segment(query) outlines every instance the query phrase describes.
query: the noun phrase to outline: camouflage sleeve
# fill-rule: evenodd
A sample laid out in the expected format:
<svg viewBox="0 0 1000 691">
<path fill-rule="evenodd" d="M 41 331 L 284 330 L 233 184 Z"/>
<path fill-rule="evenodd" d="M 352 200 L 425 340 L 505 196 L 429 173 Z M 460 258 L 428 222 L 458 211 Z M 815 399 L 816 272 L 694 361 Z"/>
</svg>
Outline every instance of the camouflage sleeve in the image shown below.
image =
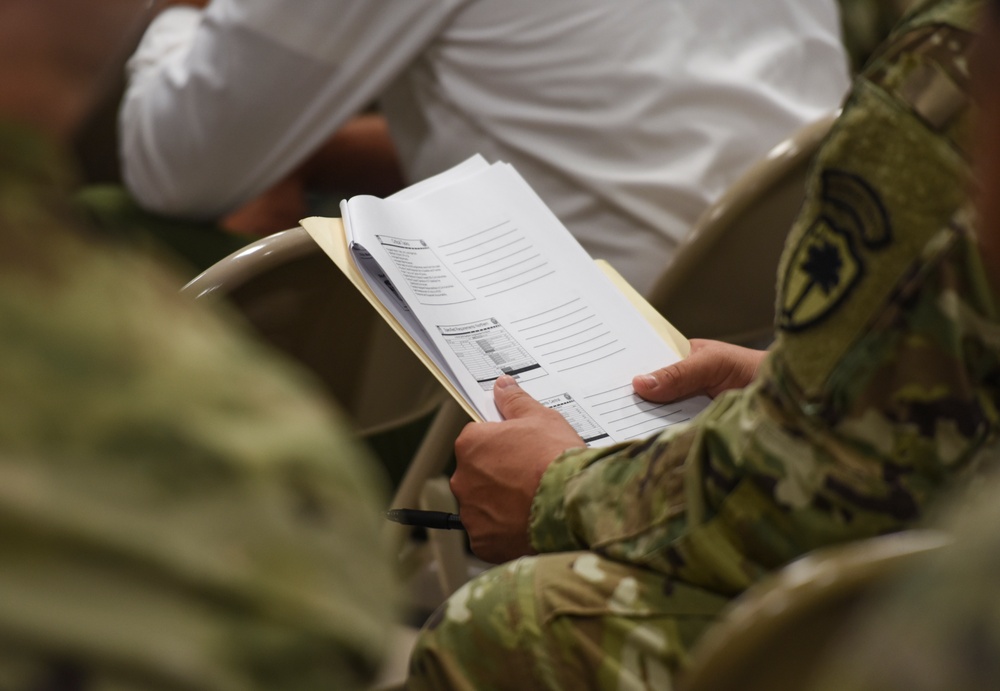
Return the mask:
<svg viewBox="0 0 1000 691">
<path fill-rule="evenodd" d="M 996 434 L 997 331 L 993 302 L 963 213 L 969 167 L 962 148 L 968 120 L 966 60 L 973 37 L 966 28 L 977 2 L 940 2 L 930 14 L 914 19 L 860 80 L 816 164 L 803 210 L 788 240 L 780 271 L 776 342 L 757 381 L 748 389 L 719 397 L 689 428 L 631 445 L 566 453 L 546 473 L 533 503 L 532 540 L 538 551 L 590 548 L 611 557 L 655 569 L 723 593 L 737 593 L 762 574 L 808 550 L 837 541 L 895 530 L 918 521 L 925 507 L 954 476 L 976 465 Z"/>
</svg>

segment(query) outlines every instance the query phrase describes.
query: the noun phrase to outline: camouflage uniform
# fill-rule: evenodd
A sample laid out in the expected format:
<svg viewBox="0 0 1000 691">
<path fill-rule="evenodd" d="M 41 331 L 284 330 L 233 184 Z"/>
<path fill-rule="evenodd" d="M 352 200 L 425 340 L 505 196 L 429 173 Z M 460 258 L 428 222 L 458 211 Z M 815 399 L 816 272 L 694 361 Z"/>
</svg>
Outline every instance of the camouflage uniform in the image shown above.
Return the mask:
<svg viewBox="0 0 1000 691">
<path fill-rule="evenodd" d="M 844 44 L 851 61 L 854 72 L 859 71 L 865 64 L 874 50 L 882 44 L 891 29 L 896 25 L 907 10 L 917 4 L 917 0 L 837 0 L 840 10 Z"/>
<path fill-rule="evenodd" d="M 429 622 L 411 662 L 411 689 L 590 688 L 669 688 L 674 673 L 685 664 L 689 648 L 726 602 L 768 572 L 815 548 L 912 526 L 942 490 L 999 452 L 1000 327 L 963 206 L 970 172 L 962 147 L 968 126 L 966 62 L 978 3 L 971 0 L 937 2 L 900 29 L 852 90 L 850 100 L 819 156 L 801 214 L 788 239 L 779 275 L 778 339 L 753 385 L 720 397 L 686 429 L 629 445 L 565 453 L 546 471 L 534 501 L 530 527 L 533 546 L 543 554 L 503 565 L 465 586 Z"/>
<path fill-rule="evenodd" d="M 303 377 L 213 315 L 177 295 L 175 278 L 147 258 L 101 246 L 75 223 L 64 206 L 67 180 L 57 153 L 33 133 L 0 125 L 0 517 L 0 689 L 359 689 L 369 682 L 380 660 L 396 598 L 387 555 L 379 544 L 381 486 L 367 468 L 368 458 Z"/>
</svg>

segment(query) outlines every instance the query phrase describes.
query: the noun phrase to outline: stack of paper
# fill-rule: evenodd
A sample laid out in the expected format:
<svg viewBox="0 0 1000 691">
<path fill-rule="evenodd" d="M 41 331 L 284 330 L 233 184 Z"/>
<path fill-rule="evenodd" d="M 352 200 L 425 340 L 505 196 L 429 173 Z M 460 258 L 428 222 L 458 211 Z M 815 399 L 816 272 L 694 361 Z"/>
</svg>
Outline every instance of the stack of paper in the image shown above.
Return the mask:
<svg viewBox="0 0 1000 691">
<path fill-rule="evenodd" d="M 417 352 L 477 420 L 502 420 L 493 402 L 492 384 L 503 373 L 513 376 L 523 388 L 547 406 L 558 410 L 590 445 L 602 445 L 646 436 L 687 420 L 708 403 L 702 397 L 670 405 L 645 401 L 632 392 L 631 377 L 678 361 L 685 342 L 664 323 L 659 331 L 648 321 L 652 310 L 643 311 L 605 274 L 511 166 L 476 157 L 447 172 L 417 184 L 390 198 L 356 197 L 342 203 L 343 231 L 336 219 L 307 218 L 302 225 L 391 322 L 395 320 Z"/>
</svg>

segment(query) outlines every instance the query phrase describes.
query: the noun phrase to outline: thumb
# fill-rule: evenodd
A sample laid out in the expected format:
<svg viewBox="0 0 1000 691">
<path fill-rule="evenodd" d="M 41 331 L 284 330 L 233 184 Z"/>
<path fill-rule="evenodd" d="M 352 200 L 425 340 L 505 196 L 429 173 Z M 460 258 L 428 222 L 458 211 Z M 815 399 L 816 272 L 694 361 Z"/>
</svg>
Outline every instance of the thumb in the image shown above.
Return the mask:
<svg viewBox="0 0 1000 691">
<path fill-rule="evenodd" d="M 523 390 L 510 375 L 503 374 L 497 379 L 494 385 L 494 399 L 498 409 L 505 419 L 511 419 L 527 417 L 549 410 Z"/>
<path fill-rule="evenodd" d="M 651 373 L 637 376 L 633 380 L 633 387 L 636 393 L 645 399 L 658 402 L 667 402 L 702 393 L 713 383 L 718 369 L 711 364 L 695 358 L 682 360 L 674 364 Z"/>
</svg>

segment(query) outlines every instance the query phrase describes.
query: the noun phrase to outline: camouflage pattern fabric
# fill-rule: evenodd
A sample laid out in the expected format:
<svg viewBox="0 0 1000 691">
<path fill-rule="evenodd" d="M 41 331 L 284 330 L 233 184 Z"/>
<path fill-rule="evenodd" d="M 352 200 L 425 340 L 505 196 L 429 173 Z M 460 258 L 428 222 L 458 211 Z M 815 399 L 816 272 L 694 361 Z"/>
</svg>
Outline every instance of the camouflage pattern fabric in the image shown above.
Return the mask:
<svg viewBox="0 0 1000 691">
<path fill-rule="evenodd" d="M 546 471 L 532 506 L 531 538 L 540 556 L 521 559 L 470 583 L 430 620 L 411 662 L 411 689 L 668 688 L 692 643 L 727 601 L 769 572 L 815 548 L 914 526 L 942 491 L 997 456 L 1000 425 L 1000 327 L 964 206 L 970 170 L 963 147 L 968 129 L 967 63 L 978 1 L 950 0 L 933 4 L 900 28 L 855 86 L 843 113 L 817 159 L 801 215 L 788 238 L 779 276 L 778 338 L 754 385 L 720 397 L 686 429 L 628 445 L 566 453 Z"/>
<path fill-rule="evenodd" d="M 394 609 L 395 591 L 388 555 L 379 540 L 383 488 L 366 455 L 302 374 L 281 362 L 223 320 L 178 295 L 176 278 L 148 258 L 100 244 L 69 216 L 65 193 L 68 182 L 59 155 L 33 133 L 0 125 L 0 485 L 0 687 L 6 691 L 37 689 L 212 689 L 361 689 L 379 666 Z"/>
<path fill-rule="evenodd" d="M 851 59 L 852 67 L 855 73 L 861 70 L 875 49 L 883 43 L 891 29 L 898 23 L 906 11 L 918 3 L 917 0 L 837 0 L 840 10 L 844 44 Z"/>
</svg>

